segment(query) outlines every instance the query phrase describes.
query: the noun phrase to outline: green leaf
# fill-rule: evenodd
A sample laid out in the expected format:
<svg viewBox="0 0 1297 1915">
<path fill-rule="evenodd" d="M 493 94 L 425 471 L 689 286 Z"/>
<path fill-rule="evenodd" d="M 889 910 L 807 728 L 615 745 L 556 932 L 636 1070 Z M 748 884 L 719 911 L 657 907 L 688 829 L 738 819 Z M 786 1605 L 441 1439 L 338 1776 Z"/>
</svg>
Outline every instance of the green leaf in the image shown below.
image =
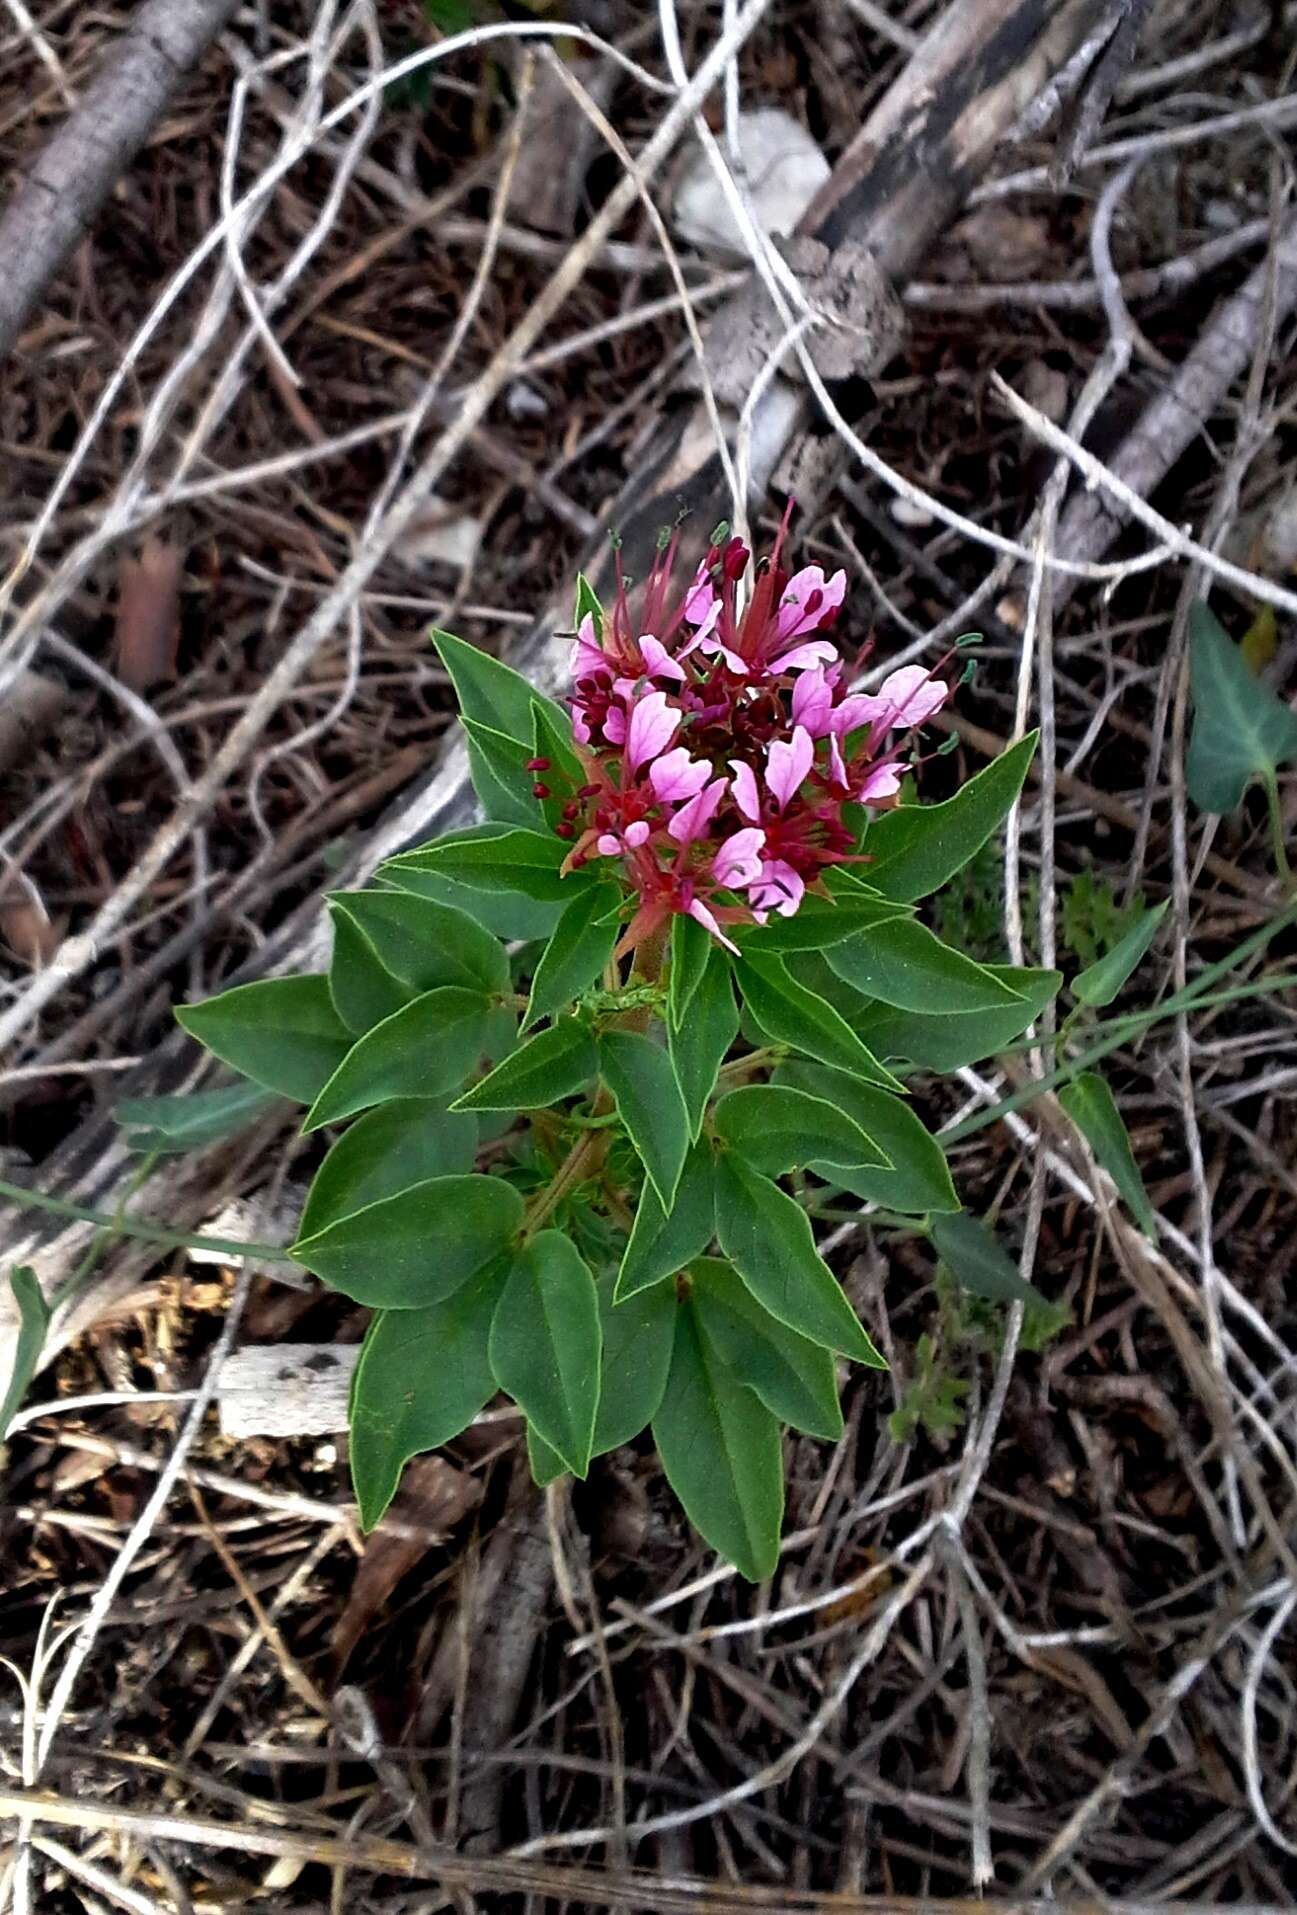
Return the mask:
<svg viewBox="0 0 1297 1915">
<path fill-rule="evenodd" d="M 578 632 L 582 620 L 588 615 L 592 618 L 596 637 L 601 640 L 605 622 L 604 610 L 591 584 L 584 574 L 577 573 L 574 624 Z"/>
<path fill-rule="evenodd" d="M 240 1083 L 216 1090 L 167 1096 L 120 1099 L 114 1110 L 115 1119 L 125 1128 L 127 1148 L 137 1152 L 170 1153 L 201 1149 L 242 1131 L 273 1107 L 278 1099 L 255 1083 Z"/>
<path fill-rule="evenodd" d="M 540 808 L 533 794 L 535 775 L 527 770 L 525 761 L 531 755 L 529 745 L 469 719 L 463 722 L 471 779 L 484 819 L 500 825 L 516 825 L 535 830 Z"/>
<path fill-rule="evenodd" d="M 1297 758 L 1297 716 L 1271 688 L 1251 672 L 1245 660 L 1205 603 L 1196 600 L 1190 610 L 1190 681 L 1195 715 L 1185 765 L 1188 792 L 1200 809 L 1220 815 L 1237 807 L 1249 782 L 1256 777 L 1272 785 L 1279 764 Z"/>
<path fill-rule="evenodd" d="M 528 940 L 547 937 L 564 909 L 561 901 L 539 902 L 515 893 L 481 891 L 457 883 L 438 873 L 396 868 L 390 861 L 379 866 L 375 874 L 375 883 L 458 907 L 489 933 L 507 939 Z"/>
<path fill-rule="evenodd" d="M 496 1392 L 487 1355 L 491 1319 L 509 1267 L 509 1259 L 497 1258 L 445 1301 L 425 1309 L 383 1311 L 370 1323 L 352 1383 L 349 1442 L 351 1471 L 364 1530 L 372 1530 L 391 1503 L 405 1462 L 416 1454 L 439 1447 L 461 1433 Z"/>
<path fill-rule="evenodd" d="M 1131 931 L 1100 959 L 1076 975 L 1070 987 L 1073 997 L 1079 1002 L 1096 1007 L 1104 1007 L 1111 1003 L 1151 947 L 1169 904 L 1169 900 L 1144 912 Z"/>
<path fill-rule="evenodd" d="M 418 997 L 365 1034 L 353 1045 L 321 1090 L 303 1123 L 304 1134 L 370 1106 L 396 1097 L 439 1096 L 457 1087 L 471 1070 L 486 1047 L 490 1001 L 483 992 L 447 985 Z"/>
<path fill-rule="evenodd" d="M 536 967 L 523 1028 L 570 1008 L 574 1001 L 600 977 L 613 952 L 620 930 L 617 917 L 622 895 L 612 884 L 598 884 L 579 893 L 565 909 Z"/>
<path fill-rule="evenodd" d="M 370 939 L 349 914 L 334 911 L 330 905 L 332 924 L 332 948 L 328 978 L 329 993 L 339 1018 L 354 1036 L 360 1036 L 407 1004 L 413 995 L 382 963 Z"/>
<path fill-rule="evenodd" d="M 534 1483 L 543 1489 L 569 1472 L 561 1456 L 546 1443 L 529 1421 L 526 1425 L 526 1433 L 529 1465 Z"/>
<path fill-rule="evenodd" d="M 667 1479 L 695 1529 L 751 1582 L 770 1576 L 777 1565 L 783 1509 L 783 1473 L 779 1424 L 769 1410 L 724 1364 L 702 1330 L 692 1303 L 678 1311 L 670 1372 L 663 1401 L 653 1421 L 653 1434 Z"/>
<path fill-rule="evenodd" d="M 9 1270 L 9 1284 L 19 1311 L 19 1328 L 14 1344 L 13 1366 L 0 1408 L 0 1443 L 6 1438 L 10 1423 L 20 1407 L 37 1369 L 52 1313 L 43 1293 L 35 1272 L 29 1265 L 18 1265 Z"/>
<path fill-rule="evenodd" d="M 740 1028 L 729 962 L 722 948 L 712 945 L 702 978 L 693 991 L 687 1015 L 678 1026 L 668 1025 L 668 1042 L 672 1062 L 688 1116 L 691 1141 L 699 1138 L 708 1102 L 715 1090 L 718 1073 Z"/>
<path fill-rule="evenodd" d="M 618 1303 L 679 1273 L 693 1258 L 708 1248 L 715 1231 L 714 1206 L 714 1164 L 709 1146 L 697 1144 L 688 1156 L 670 1212 L 665 1212 L 650 1181 L 645 1181 L 634 1223 L 618 1275 L 615 1294 Z"/>
<path fill-rule="evenodd" d="M 881 816 L 869 827 L 865 847 L 873 862 L 868 866 L 868 880 L 889 898 L 907 901 L 919 900 L 944 884 L 974 856 L 1008 814 L 1020 792 L 1036 748 L 1038 733 L 1032 732 L 994 760 L 947 801 L 932 805 L 903 805 Z"/>
<path fill-rule="evenodd" d="M 492 1370 L 499 1385 L 513 1398 L 544 1440 L 576 1476 L 584 1477 L 588 1469 L 600 1389 L 601 1333 L 595 1286 L 590 1270 L 568 1238 L 556 1229 L 541 1232 L 516 1256 L 493 1320 L 489 1345 Z"/>
<path fill-rule="evenodd" d="M 852 1118 L 826 1100 L 788 1086 L 754 1085 L 732 1090 L 718 1101 L 714 1115 L 715 1130 L 752 1169 L 774 1178 L 819 1158 L 850 1166 L 888 1167 L 886 1156 Z"/>
<path fill-rule="evenodd" d="M 560 867 L 570 847 L 562 839 L 533 830 L 489 824 L 447 836 L 389 861 L 386 868 L 398 873 L 413 871 L 438 873 L 468 887 L 493 891 L 519 892 L 536 900 L 566 902 L 592 879 L 583 871 L 560 876 Z"/>
<path fill-rule="evenodd" d="M 886 1367 L 832 1274 L 815 1249 L 810 1222 L 804 1210 L 790 1196 L 729 1153 L 720 1158 L 716 1167 L 716 1224 L 721 1248 L 760 1305 L 781 1323 L 810 1340 L 871 1366 Z"/>
<path fill-rule="evenodd" d="M 778 1067 L 777 1080 L 826 1100 L 854 1120 L 891 1159 L 892 1169 L 849 1169 L 820 1160 L 809 1165 L 817 1176 L 872 1203 L 903 1213 L 955 1212 L 961 1208 L 942 1148 L 909 1106 L 892 1095 L 820 1066 L 792 1060 Z"/>
<path fill-rule="evenodd" d="M 1036 1305 L 1044 1302 L 1038 1291 L 1023 1279 L 1017 1266 L 986 1226 L 964 1211 L 954 1215 L 933 1217 L 930 1227 L 932 1240 L 942 1261 L 960 1286 L 975 1296 L 998 1302 L 1020 1301 Z"/>
<path fill-rule="evenodd" d="M 744 1001 L 755 1022 L 770 1041 L 786 1044 L 821 1062 L 889 1089 L 903 1091 L 901 1083 L 885 1069 L 843 1018 L 826 1001 L 794 979 L 780 960 L 748 957 L 737 963 L 736 970 Z"/>
<path fill-rule="evenodd" d="M 630 1441 L 648 1425 L 661 1404 L 670 1365 L 677 1307 L 673 1289 L 663 1285 L 615 1303 L 612 1273 L 599 1278 L 596 1288 L 602 1335 L 601 1387 L 591 1454 L 601 1455 Z"/>
<path fill-rule="evenodd" d="M 447 985 L 498 994 L 510 988 L 509 959 L 498 938 L 483 929 L 464 911 L 417 895 L 396 891 L 372 889 L 358 892 L 331 894 L 330 905 L 336 914 L 347 914 L 366 935 L 384 968 L 416 995 Z"/>
<path fill-rule="evenodd" d="M 201 1003 L 177 1007 L 175 1014 L 181 1026 L 220 1059 L 264 1088 L 300 1103 L 310 1103 L 340 1064 L 351 1045 L 351 1037 L 334 1010 L 326 977 L 313 975 L 262 980 L 237 986 Z"/>
<path fill-rule="evenodd" d="M 466 1174 L 472 1170 L 478 1143 L 476 1119 L 447 1112 L 436 1100 L 401 1097 L 359 1116 L 326 1154 L 311 1184 L 297 1234 L 305 1240 L 343 1217 L 412 1186 L 440 1176 Z"/>
<path fill-rule="evenodd" d="M 692 1265 L 693 1294 L 702 1328 L 726 1366 L 755 1393 L 776 1417 L 813 1436 L 836 1442 L 843 1428 L 833 1355 L 827 1349 L 786 1328 L 757 1303 L 730 1265 L 718 1259 L 700 1259 Z"/>
<path fill-rule="evenodd" d="M 671 1206 L 691 1141 L 688 1112 L 667 1051 L 645 1036 L 629 1031 L 608 1030 L 600 1033 L 597 1042 L 600 1074 L 616 1102 L 618 1114 L 665 1209 Z"/>
<path fill-rule="evenodd" d="M 538 702 L 561 722 L 565 716 L 555 702 L 542 697 L 526 678 L 481 650 L 448 633 L 435 629 L 430 636 L 452 681 L 462 716 L 530 746 L 532 735 L 532 704 Z"/>
<path fill-rule="evenodd" d="M 792 917 L 773 916 L 765 926 L 738 931 L 738 940 L 745 955 L 760 956 L 825 949 L 874 933 L 880 925 L 906 921 L 910 915 L 910 907 L 899 901 L 854 890 L 837 902 L 829 902 L 809 894 Z"/>
<path fill-rule="evenodd" d="M 673 916 L 669 977 L 668 1020 L 672 1029 L 680 1028 L 712 956 L 718 949 L 704 927 L 686 913 L 677 913 Z"/>
<path fill-rule="evenodd" d="M 1058 1101 L 1086 1140 L 1100 1166 L 1107 1172 L 1144 1234 L 1153 1241 L 1157 1238 L 1156 1216 L 1145 1189 L 1124 1122 L 1105 1078 L 1094 1072 L 1083 1072 L 1057 1092 Z"/>
<path fill-rule="evenodd" d="M 1016 1009 L 1021 997 L 1002 977 L 947 945 L 916 920 L 897 918 L 860 938 L 831 947 L 825 956 L 829 966 L 842 979 L 865 996 L 897 1008 L 929 1014 L 949 1015 L 1001 1008 Z"/>
<path fill-rule="evenodd" d="M 544 1109 L 581 1090 L 594 1075 L 598 1064 L 594 1044 L 585 1025 L 566 1017 L 544 1031 L 533 1036 L 455 1102 L 455 1111 Z"/>
<path fill-rule="evenodd" d="M 987 966 L 1021 994 L 1021 1002 L 1003 1008 L 953 1016 L 927 1015 L 871 1005 L 856 1022 L 856 1027 L 874 1050 L 884 1056 L 904 1059 L 930 1071 L 949 1072 L 998 1054 L 1022 1034 L 1055 995 L 1062 981 L 1059 971 L 1000 966 Z"/>
<path fill-rule="evenodd" d="M 478 1175 L 436 1176 L 344 1216 L 293 1245 L 291 1254 L 332 1288 L 370 1307 L 388 1310 L 420 1309 L 444 1300 L 501 1251 L 521 1225 L 524 1208 L 520 1194 L 500 1178 Z"/>
</svg>

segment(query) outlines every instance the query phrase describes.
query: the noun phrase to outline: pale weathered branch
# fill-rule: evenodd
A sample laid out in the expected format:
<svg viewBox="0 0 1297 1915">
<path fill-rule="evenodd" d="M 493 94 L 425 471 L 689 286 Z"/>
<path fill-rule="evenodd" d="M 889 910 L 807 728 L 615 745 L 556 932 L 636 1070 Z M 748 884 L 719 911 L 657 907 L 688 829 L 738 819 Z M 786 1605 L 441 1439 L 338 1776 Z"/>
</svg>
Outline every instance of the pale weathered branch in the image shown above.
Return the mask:
<svg viewBox="0 0 1297 1915">
<path fill-rule="evenodd" d="M 147 0 L 120 41 L 113 46 L 75 109 L 35 159 L 0 217 L 0 360 L 8 355 L 50 284 L 89 229 L 120 176 L 157 126 L 179 83 L 235 13 L 240 0 Z"/>
</svg>

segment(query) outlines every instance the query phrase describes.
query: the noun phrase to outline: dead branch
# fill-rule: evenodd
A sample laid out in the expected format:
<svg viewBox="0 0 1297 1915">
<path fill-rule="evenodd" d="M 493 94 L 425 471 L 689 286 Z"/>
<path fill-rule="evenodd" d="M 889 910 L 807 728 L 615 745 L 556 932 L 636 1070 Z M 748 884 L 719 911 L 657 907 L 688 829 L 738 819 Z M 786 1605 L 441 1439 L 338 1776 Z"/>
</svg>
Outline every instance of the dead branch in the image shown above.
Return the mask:
<svg viewBox="0 0 1297 1915">
<path fill-rule="evenodd" d="M 181 80 L 236 12 L 239 0 L 148 0 L 63 125 L 37 157 L 0 218 L 0 361 L 8 356 L 47 288 L 91 226 L 119 178 L 156 127 Z"/>
</svg>

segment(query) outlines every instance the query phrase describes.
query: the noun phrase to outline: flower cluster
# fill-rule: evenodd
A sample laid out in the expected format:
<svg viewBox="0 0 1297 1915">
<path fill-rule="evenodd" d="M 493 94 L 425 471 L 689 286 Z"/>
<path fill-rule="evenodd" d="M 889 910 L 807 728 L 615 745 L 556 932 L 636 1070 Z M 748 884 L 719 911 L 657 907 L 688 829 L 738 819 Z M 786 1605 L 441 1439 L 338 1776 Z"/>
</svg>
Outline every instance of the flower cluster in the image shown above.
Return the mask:
<svg viewBox="0 0 1297 1915">
<path fill-rule="evenodd" d="M 847 691 L 843 659 L 829 636 L 845 596 L 845 574 L 810 565 L 790 575 L 779 563 L 780 543 L 757 571 L 745 605 L 738 598 L 751 553 L 721 527 L 685 593 L 671 594 L 675 539 L 657 555 L 635 616 L 619 568 L 617 596 L 607 615 L 585 614 L 572 649 L 573 725 L 587 778 L 563 807 L 557 832 L 573 842 L 566 866 L 617 859 L 640 900 L 622 949 L 662 929 L 674 913 L 687 913 L 733 950 L 723 927 L 794 914 L 825 866 L 857 860 L 859 831 L 844 815 L 845 806 L 885 807 L 896 800 L 909 734 L 944 704 L 949 687 L 917 665 L 895 670 L 873 695 Z M 533 760 L 536 772 L 549 771 L 549 760 Z"/>
</svg>

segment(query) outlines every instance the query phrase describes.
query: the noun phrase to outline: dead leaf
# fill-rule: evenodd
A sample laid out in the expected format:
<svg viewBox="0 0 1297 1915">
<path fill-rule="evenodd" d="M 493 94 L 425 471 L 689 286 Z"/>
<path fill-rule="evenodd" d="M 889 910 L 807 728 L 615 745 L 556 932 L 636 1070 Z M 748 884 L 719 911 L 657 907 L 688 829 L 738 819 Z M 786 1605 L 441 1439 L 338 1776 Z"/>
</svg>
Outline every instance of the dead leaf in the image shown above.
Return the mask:
<svg viewBox="0 0 1297 1915">
<path fill-rule="evenodd" d="M 52 918 L 36 900 L 26 896 L 15 896 L 12 892 L 0 900 L 0 936 L 16 958 L 36 969 L 43 969 L 48 965 L 62 941 L 67 921 L 65 917 Z"/>
<path fill-rule="evenodd" d="M 444 1542 L 450 1531 L 482 1500 L 480 1479 L 459 1469 L 438 1454 L 415 1459 L 407 1468 L 400 1490 L 386 1516 L 369 1537 L 345 1608 L 334 1630 L 332 1652 L 335 1677 L 341 1674 L 359 1640 L 406 1573 L 432 1548 Z"/>
<path fill-rule="evenodd" d="M 117 612 L 114 639 L 115 670 L 122 683 L 139 694 L 174 678 L 180 631 L 180 583 L 183 557 L 177 548 L 152 535 L 146 539 L 137 557 L 123 557 L 119 571 Z"/>
</svg>

